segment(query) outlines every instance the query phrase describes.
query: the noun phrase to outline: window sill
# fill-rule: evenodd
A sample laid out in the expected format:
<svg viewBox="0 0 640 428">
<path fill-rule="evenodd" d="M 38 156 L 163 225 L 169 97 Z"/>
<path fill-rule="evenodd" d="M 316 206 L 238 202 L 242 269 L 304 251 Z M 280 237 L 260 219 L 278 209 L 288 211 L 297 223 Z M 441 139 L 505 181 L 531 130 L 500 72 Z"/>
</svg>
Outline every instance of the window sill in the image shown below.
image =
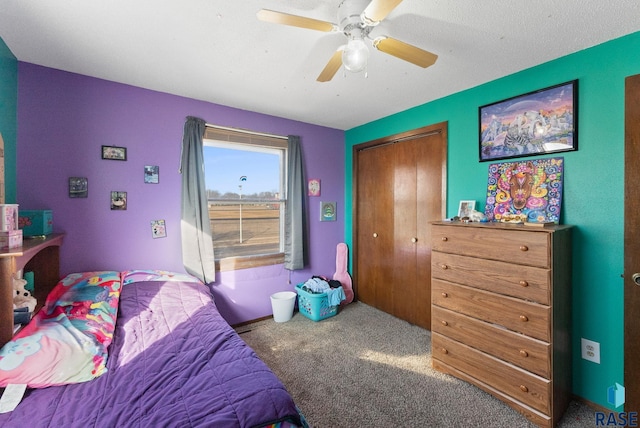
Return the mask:
<svg viewBox="0 0 640 428">
<path fill-rule="evenodd" d="M 279 264 L 284 264 L 284 253 L 276 253 L 267 255 L 240 257 L 230 257 L 215 261 L 217 271 L 230 271 Z"/>
</svg>

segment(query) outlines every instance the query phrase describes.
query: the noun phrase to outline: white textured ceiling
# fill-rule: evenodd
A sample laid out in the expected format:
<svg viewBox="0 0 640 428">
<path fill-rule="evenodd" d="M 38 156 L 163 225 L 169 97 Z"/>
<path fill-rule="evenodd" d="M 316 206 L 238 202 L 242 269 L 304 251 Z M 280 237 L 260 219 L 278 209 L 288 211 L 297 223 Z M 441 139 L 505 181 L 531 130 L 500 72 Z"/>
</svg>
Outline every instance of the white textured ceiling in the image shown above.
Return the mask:
<svg viewBox="0 0 640 428">
<path fill-rule="evenodd" d="M 480 0 L 404 0 L 370 35 L 388 35 L 437 54 L 439 58 L 434 66 L 424 69 L 372 49 L 367 75 L 338 72 L 331 82 L 317 83 L 316 78 L 333 53 L 347 39 L 340 33 L 326 33 L 257 21 L 256 12 L 263 8 L 334 22 L 340 0 L 315 1 L 305 0 L 0 0 L 0 36 L 19 60 L 58 69 L 243 109 L 340 129 L 348 129 L 603 42 L 640 30 L 640 2 L 636 0 Z"/>
</svg>

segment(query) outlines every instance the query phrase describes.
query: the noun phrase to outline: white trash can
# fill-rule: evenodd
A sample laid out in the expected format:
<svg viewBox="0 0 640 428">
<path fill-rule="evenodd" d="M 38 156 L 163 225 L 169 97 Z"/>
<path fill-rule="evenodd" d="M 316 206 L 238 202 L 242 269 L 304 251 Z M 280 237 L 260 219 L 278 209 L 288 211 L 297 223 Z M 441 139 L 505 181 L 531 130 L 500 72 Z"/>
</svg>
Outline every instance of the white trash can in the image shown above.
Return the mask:
<svg viewBox="0 0 640 428">
<path fill-rule="evenodd" d="M 276 292 L 270 296 L 271 300 L 274 322 L 284 322 L 288 321 L 292 318 L 297 294 L 291 291 Z"/>
</svg>

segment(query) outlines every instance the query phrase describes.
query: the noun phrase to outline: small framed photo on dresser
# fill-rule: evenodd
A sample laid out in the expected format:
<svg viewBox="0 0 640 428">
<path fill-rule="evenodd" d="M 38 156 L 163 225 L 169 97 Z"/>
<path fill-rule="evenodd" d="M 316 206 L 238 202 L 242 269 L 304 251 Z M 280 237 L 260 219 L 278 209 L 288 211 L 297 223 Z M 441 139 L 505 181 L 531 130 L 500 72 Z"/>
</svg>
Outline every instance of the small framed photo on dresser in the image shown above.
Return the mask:
<svg viewBox="0 0 640 428">
<path fill-rule="evenodd" d="M 462 218 L 463 217 L 468 217 L 469 215 L 475 208 L 476 201 L 474 200 L 461 200 L 459 205 L 458 216 L 458 217 Z"/>
</svg>

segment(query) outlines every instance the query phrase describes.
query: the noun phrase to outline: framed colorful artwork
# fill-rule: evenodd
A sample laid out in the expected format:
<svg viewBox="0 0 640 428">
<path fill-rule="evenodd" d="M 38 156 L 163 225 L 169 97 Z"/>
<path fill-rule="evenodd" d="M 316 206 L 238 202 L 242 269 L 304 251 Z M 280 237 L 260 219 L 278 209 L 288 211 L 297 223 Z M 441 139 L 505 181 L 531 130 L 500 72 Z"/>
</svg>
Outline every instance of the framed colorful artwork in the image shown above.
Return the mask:
<svg viewBox="0 0 640 428">
<path fill-rule="evenodd" d="M 336 202 L 320 202 L 320 221 L 336 221 Z"/>
<path fill-rule="evenodd" d="M 490 164 L 488 170 L 488 181 L 485 211 L 488 221 L 543 223 L 559 223 L 561 208 L 563 185 L 563 170 L 564 158 L 560 157 L 541 159 L 518 162 L 506 162 Z"/>
<path fill-rule="evenodd" d="M 316 178 L 312 179 L 309 179 L 308 184 L 308 196 L 320 196 L 321 192 L 321 184 L 320 179 L 314 179 Z"/>
<path fill-rule="evenodd" d="M 479 162 L 578 150 L 577 120 L 578 116 L 578 81 L 574 80 L 491 104 L 479 107 Z"/>
</svg>

